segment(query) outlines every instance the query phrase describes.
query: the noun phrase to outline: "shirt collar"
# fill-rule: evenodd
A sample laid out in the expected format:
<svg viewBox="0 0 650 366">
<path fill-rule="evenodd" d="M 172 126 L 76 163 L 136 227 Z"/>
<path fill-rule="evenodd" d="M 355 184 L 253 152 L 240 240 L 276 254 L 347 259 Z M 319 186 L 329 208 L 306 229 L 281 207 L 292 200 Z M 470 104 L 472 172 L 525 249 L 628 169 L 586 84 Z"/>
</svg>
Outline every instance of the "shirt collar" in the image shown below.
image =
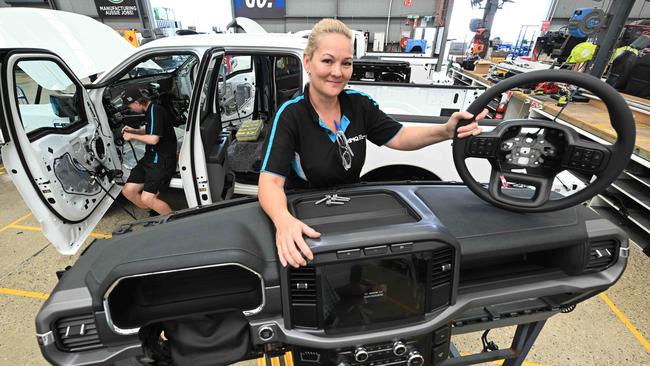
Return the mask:
<svg viewBox="0 0 650 366">
<path fill-rule="evenodd" d="M 342 121 L 339 121 L 341 125 L 342 130 L 345 132 L 350 122 L 346 116 L 352 115 L 351 104 L 348 95 L 344 89 L 338 96 L 339 101 L 341 110 L 341 117 Z M 304 93 L 305 100 L 310 117 L 313 123 L 319 124 L 321 126 L 326 129 L 327 128 L 318 116 L 310 101 L 309 94 L 309 82 L 304 88 Z"/>
</svg>

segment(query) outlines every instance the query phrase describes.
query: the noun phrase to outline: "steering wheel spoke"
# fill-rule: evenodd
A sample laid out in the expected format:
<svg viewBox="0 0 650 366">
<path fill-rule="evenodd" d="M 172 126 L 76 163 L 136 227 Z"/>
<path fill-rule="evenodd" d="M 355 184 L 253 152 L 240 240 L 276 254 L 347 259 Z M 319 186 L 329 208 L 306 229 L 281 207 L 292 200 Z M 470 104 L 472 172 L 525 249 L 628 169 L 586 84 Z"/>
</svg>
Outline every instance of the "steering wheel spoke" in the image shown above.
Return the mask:
<svg viewBox="0 0 650 366">
<path fill-rule="evenodd" d="M 513 172 L 504 172 L 497 169 L 492 169 L 488 190 L 491 197 L 504 204 L 515 205 L 531 208 L 539 207 L 548 201 L 554 177 L 550 177 L 532 175 Z M 511 184 L 530 186 L 535 188 L 532 196 L 523 194 L 522 190 L 512 189 Z"/>
<path fill-rule="evenodd" d="M 565 168 L 587 174 L 597 174 L 602 173 L 607 165 L 612 152 L 609 147 L 595 143 L 583 142 L 582 141 L 568 146 L 568 159 L 562 164 Z"/>
</svg>

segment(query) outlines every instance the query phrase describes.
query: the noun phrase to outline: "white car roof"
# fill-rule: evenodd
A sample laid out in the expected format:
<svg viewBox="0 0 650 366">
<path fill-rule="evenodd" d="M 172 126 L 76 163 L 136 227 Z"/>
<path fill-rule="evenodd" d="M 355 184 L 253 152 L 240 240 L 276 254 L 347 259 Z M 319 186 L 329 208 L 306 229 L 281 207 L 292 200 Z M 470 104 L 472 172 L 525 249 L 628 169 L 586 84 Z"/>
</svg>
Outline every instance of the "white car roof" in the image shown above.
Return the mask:
<svg viewBox="0 0 650 366">
<path fill-rule="evenodd" d="M 124 59 L 137 50 L 111 28 L 89 17 L 73 13 L 45 9 L 23 8 L 0 8 L 0 48 L 36 48 L 49 50 L 61 57 L 79 79 L 106 71 L 119 61 Z"/>
<path fill-rule="evenodd" d="M 307 40 L 298 36 L 290 34 L 270 33 L 229 33 L 225 34 L 205 34 L 180 36 L 161 38 L 141 46 L 140 49 L 175 47 L 238 47 L 264 49 L 273 49 L 284 50 L 289 49 L 302 52 L 307 44 Z"/>
</svg>

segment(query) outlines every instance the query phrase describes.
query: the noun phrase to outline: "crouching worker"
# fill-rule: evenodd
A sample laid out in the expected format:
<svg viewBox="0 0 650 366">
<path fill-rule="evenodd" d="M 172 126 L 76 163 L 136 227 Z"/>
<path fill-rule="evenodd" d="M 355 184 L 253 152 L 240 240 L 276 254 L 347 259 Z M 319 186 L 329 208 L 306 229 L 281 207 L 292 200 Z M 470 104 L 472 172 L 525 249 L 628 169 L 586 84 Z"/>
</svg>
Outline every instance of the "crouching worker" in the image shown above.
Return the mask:
<svg viewBox="0 0 650 366">
<path fill-rule="evenodd" d="M 145 89 L 136 97 L 126 95 L 123 99 L 124 104 L 134 113 L 145 114 L 146 124 L 144 128 L 136 129 L 126 126 L 122 130 L 123 141 L 138 141 L 145 144 L 145 153 L 131 172 L 122 190 L 122 194 L 137 206 L 143 209 L 149 209 L 161 215 L 166 215 L 172 211 L 169 205 L 158 197 L 159 193 L 167 187 L 176 169 L 176 154 L 177 144 L 171 116 L 162 106 L 152 103 L 151 98 Z"/>
</svg>

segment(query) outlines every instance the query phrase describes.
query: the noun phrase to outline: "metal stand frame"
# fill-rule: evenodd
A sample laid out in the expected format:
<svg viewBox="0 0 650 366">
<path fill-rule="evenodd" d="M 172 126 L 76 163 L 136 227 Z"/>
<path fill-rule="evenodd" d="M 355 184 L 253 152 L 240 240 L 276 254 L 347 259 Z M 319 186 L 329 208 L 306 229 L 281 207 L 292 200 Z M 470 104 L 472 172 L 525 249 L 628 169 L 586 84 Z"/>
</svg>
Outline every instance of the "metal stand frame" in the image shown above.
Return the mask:
<svg viewBox="0 0 650 366">
<path fill-rule="evenodd" d="M 466 356 L 461 356 L 456 348 L 452 343 L 450 347 L 450 358 L 439 364 L 441 366 L 458 366 L 469 365 L 499 360 L 505 360 L 503 366 L 521 366 L 546 322 L 546 319 L 539 321 L 518 325 L 510 347 L 509 349 L 505 349 L 480 353 Z"/>
</svg>

